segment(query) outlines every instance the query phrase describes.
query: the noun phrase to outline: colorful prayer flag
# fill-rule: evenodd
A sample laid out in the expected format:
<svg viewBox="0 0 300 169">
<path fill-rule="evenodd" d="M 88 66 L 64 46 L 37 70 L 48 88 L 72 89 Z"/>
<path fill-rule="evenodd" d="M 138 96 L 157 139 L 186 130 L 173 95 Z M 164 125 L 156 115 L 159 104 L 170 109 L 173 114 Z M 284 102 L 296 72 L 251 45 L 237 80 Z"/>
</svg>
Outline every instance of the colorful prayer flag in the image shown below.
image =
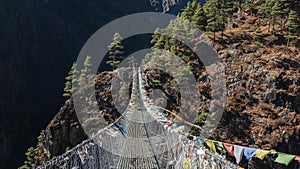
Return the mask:
<svg viewBox="0 0 300 169">
<path fill-rule="evenodd" d="M 222 142 L 218 141 L 217 140 L 216 145 L 217 150 L 223 154 L 226 154 L 226 151 L 225 147 L 224 147 Z"/>
<path fill-rule="evenodd" d="M 242 146 L 234 145 L 234 155 L 236 159 L 236 163 L 239 164 L 242 159 L 243 155 L 244 147 Z"/>
<path fill-rule="evenodd" d="M 229 154 L 230 156 L 234 156 L 234 148 L 233 144 L 225 143 L 223 143 L 223 145 Z"/>
<path fill-rule="evenodd" d="M 210 149 L 211 151 L 215 153 L 216 151 L 216 149 L 213 141 L 211 140 L 206 140 L 206 144 Z"/>
<path fill-rule="evenodd" d="M 266 156 L 271 152 L 266 150 L 257 149 L 256 154 L 256 156 L 254 157 L 260 158 L 258 159 L 263 160 L 265 157 Z"/>
<path fill-rule="evenodd" d="M 256 153 L 257 149 L 256 148 L 252 148 L 246 147 L 244 149 L 244 155 L 248 161 L 252 160 L 252 158 Z"/>
<path fill-rule="evenodd" d="M 286 166 L 290 164 L 290 163 L 295 157 L 295 155 L 293 155 L 282 153 L 281 154 L 279 151 L 278 156 L 275 160 L 275 162 L 282 164 L 285 164 Z"/>
</svg>

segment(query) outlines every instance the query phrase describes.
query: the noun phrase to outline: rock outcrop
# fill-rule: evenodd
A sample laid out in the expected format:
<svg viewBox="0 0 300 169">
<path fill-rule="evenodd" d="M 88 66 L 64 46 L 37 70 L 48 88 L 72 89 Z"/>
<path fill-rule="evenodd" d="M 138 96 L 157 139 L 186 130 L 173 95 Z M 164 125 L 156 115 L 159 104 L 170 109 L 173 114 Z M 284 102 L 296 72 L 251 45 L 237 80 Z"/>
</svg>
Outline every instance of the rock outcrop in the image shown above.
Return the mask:
<svg viewBox="0 0 300 169">
<path fill-rule="evenodd" d="M 116 1 L 106 0 L 94 0 L 84 1 L 80 0 L 72 1 L 48 0 L 34 0 L 26 1 L 18 0 L 12 1 L 0 0 L 0 16 L 1 20 L 0 33 L 0 57 L 1 61 L 0 66 L 1 75 L 0 84 L 0 110 L 3 117 L 0 121 L 0 147 L 6 147 L 4 151 L 0 152 L 0 168 L 13 169 L 20 165 L 25 158 L 24 153 L 29 146 L 33 145 L 40 130 L 42 130 L 55 114 L 64 100 L 61 96 L 64 83 L 64 78 L 72 63 L 78 54 L 81 48 L 88 38 L 103 25 L 113 20 L 126 15 L 139 12 L 151 11 L 154 12 L 155 8 L 151 6 L 149 0 L 120 0 Z M 185 3 L 170 8 L 172 12 L 177 13 Z"/>
</svg>

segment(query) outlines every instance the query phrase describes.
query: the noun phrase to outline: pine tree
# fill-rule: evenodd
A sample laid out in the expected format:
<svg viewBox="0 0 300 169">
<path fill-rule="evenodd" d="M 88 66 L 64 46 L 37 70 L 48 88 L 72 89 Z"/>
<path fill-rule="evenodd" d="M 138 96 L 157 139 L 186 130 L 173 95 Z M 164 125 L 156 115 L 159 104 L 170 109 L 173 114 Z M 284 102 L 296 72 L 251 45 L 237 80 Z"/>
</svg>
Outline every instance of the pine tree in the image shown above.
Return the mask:
<svg viewBox="0 0 300 169">
<path fill-rule="evenodd" d="M 35 165 L 36 157 L 38 153 L 38 149 L 36 148 L 30 147 L 25 154 L 26 155 L 26 159 L 28 159 L 23 163 L 25 164 L 17 169 L 28 169 L 35 168 Z"/>
<path fill-rule="evenodd" d="M 136 63 L 136 60 L 134 56 L 132 56 L 128 59 L 128 63 L 129 67 L 134 67 Z"/>
<path fill-rule="evenodd" d="M 38 137 L 38 141 L 37 144 L 35 148 L 34 147 L 30 147 L 25 154 L 26 156 L 26 161 L 24 161 L 24 166 L 23 164 L 20 168 L 19 166 L 18 169 L 31 169 L 36 167 L 36 162 L 39 157 L 40 154 L 39 153 L 40 145 L 42 144 L 42 140 L 45 136 L 45 132 L 43 129 Z"/>
<path fill-rule="evenodd" d="M 271 11 L 272 13 L 272 8 L 274 5 L 274 1 L 272 0 L 267 0 L 259 6 L 257 7 L 258 13 L 261 18 L 267 19 L 268 23 L 268 32 L 270 32 L 272 18 Z"/>
<path fill-rule="evenodd" d="M 72 85 L 70 81 L 66 81 L 64 89 L 64 93 L 63 96 L 66 97 L 71 97 L 72 93 L 71 90 L 72 92 Z"/>
<path fill-rule="evenodd" d="M 276 19 L 279 18 L 283 17 L 284 13 L 284 7 L 281 1 L 282 0 L 276 0 L 274 4 L 274 5 L 271 10 L 272 20 L 272 32 L 274 36 L 275 32 L 275 29 Z"/>
<path fill-rule="evenodd" d="M 250 0 L 248 1 L 243 4 L 243 8 L 248 11 L 249 11 L 251 16 L 253 16 L 256 11 L 256 7 L 253 2 L 253 0 Z"/>
<path fill-rule="evenodd" d="M 90 73 L 91 71 L 91 67 L 92 65 L 91 60 L 91 56 L 87 56 L 84 62 L 84 69 L 81 71 L 84 71 L 84 73 Z"/>
<path fill-rule="evenodd" d="M 91 56 L 87 56 L 83 64 L 84 68 L 79 72 L 81 73 L 78 79 L 78 85 L 81 86 L 85 84 L 85 82 L 86 84 L 89 77 L 90 76 L 92 63 L 91 62 Z"/>
<path fill-rule="evenodd" d="M 297 36 L 294 35 L 298 32 L 299 32 L 299 22 L 297 18 L 298 18 L 297 13 L 295 11 L 291 10 L 289 14 L 288 19 L 286 25 L 287 28 L 289 33 L 287 36 L 284 37 L 287 39 L 287 48 L 289 45 L 291 40 L 293 41 L 297 39 Z"/>
<path fill-rule="evenodd" d="M 223 40 L 225 25 L 232 20 L 232 17 L 234 13 L 238 11 L 238 7 L 237 6 L 233 0 L 221 0 L 220 3 L 221 4 L 220 7 L 221 10 L 220 11 L 221 18 L 223 23 L 223 28 L 220 30 L 222 31 L 221 34 L 221 39 Z M 242 1 L 238 1 L 241 3 L 242 3 Z"/>
<path fill-rule="evenodd" d="M 207 23 L 207 19 L 204 12 L 203 8 L 200 4 L 200 2 L 197 6 L 196 10 L 194 14 L 191 19 L 191 20 L 194 25 L 195 26 L 201 30 L 201 31 L 205 31 L 206 29 Z"/>
<path fill-rule="evenodd" d="M 206 29 L 209 31 L 213 32 L 214 36 L 213 37 L 214 42 L 216 37 L 215 33 L 219 31 L 222 31 L 222 35 L 225 27 L 225 17 L 223 11 L 224 13 L 224 3 L 218 0 L 208 0 L 204 6 L 204 10 L 208 19 L 207 20 L 207 24 Z"/>
<path fill-rule="evenodd" d="M 113 41 L 108 47 L 109 49 L 109 53 L 108 55 L 109 61 L 105 62 L 108 64 L 115 70 L 116 68 L 124 58 L 123 53 L 124 55 L 124 47 L 121 41 L 124 40 L 118 32 L 114 34 Z"/>
<path fill-rule="evenodd" d="M 260 17 L 266 19 L 268 22 L 268 32 L 270 32 L 271 31 L 271 27 L 272 25 L 272 33 L 274 36 L 275 32 L 275 27 L 277 19 L 281 20 L 281 24 L 283 23 L 283 19 L 287 14 L 287 9 L 288 9 L 290 4 L 288 0 L 265 0 L 264 3 L 263 3 L 257 7 L 258 13 Z"/>
<path fill-rule="evenodd" d="M 254 33 L 254 40 L 258 41 L 259 43 L 262 39 L 262 32 L 260 28 L 257 28 Z"/>
<path fill-rule="evenodd" d="M 71 97 L 71 96 L 75 89 L 76 90 L 74 83 L 76 83 L 78 79 L 75 77 L 77 76 L 79 72 L 76 67 L 76 63 L 73 63 L 73 64 L 69 72 L 67 77 L 65 78 L 66 80 L 64 91 L 64 92 L 63 96 L 67 97 Z"/>
<path fill-rule="evenodd" d="M 241 3 L 240 5 L 238 4 L 237 6 L 234 0 L 222 0 L 224 4 L 223 8 L 224 12 L 223 12 L 226 16 L 227 17 L 232 17 L 232 16 L 234 13 L 240 11 L 238 10 L 242 10 L 243 9 L 240 6 L 242 3 L 242 0 L 238 0 L 238 3 Z M 240 7 L 241 9 L 239 9 Z"/>
<path fill-rule="evenodd" d="M 282 22 L 280 22 L 281 32 L 284 30 L 286 21 L 287 21 L 288 16 L 291 9 L 291 1 L 289 0 L 282 0 L 280 1 L 283 7 L 282 8 L 282 17 L 280 17 L 280 21 Z"/>
<path fill-rule="evenodd" d="M 83 73 L 81 73 L 78 79 L 78 85 L 81 86 L 85 84 L 86 80 L 86 75 Z"/>
<path fill-rule="evenodd" d="M 199 3 L 198 4 L 197 0 L 193 0 L 192 2 L 189 1 L 183 11 L 180 15 L 181 18 L 191 20 L 196 10 Z"/>
<path fill-rule="evenodd" d="M 241 0 L 235 0 L 237 5 L 238 10 L 238 14 L 241 15 L 242 13 L 242 5 L 243 1 Z M 232 0 L 228 0 L 230 1 Z"/>
<path fill-rule="evenodd" d="M 298 18 L 297 13 L 295 11 L 291 10 L 289 14 L 288 19 L 286 25 L 286 26 L 289 31 L 289 32 L 293 33 L 297 33 L 299 30 L 299 22 L 297 18 Z"/>
<path fill-rule="evenodd" d="M 163 49 L 164 47 L 165 41 L 166 39 L 164 35 L 155 34 L 153 37 L 152 41 L 150 42 L 154 44 L 153 47 L 153 49 Z"/>
</svg>

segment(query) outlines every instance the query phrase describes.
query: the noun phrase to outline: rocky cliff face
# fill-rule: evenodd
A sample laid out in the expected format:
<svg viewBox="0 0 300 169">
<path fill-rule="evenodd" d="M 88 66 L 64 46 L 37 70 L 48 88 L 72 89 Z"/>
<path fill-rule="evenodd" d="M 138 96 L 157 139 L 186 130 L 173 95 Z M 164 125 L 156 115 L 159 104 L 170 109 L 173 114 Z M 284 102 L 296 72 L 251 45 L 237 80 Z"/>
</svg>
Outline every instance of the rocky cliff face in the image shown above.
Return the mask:
<svg viewBox="0 0 300 169">
<path fill-rule="evenodd" d="M 284 46 L 272 45 L 261 48 L 257 47 L 251 39 L 252 35 L 248 32 L 254 32 L 242 27 L 240 31 L 236 30 L 230 30 L 225 33 L 243 32 L 239 34 L 235 33 L 235 36 L 239 39 L 237 43 L 234 43 L 234 38 L 227 38 L 228 43 L 222 46 L 217 44 L 216 47 L 219 53 L 226 65 L 228 92 L 227 99 L 226 112 L 230 115 L 238 116 L 223 121 L 222 125 L 234 127 L 232 129 L 224 131 L 224 135 L 220 133 L 220 139 L 227 139 L 231 142 L 235 142 L 239 140 L 244 143 L 252 144 L 262 148 L 268 149 L 276 147 L 281 144 L 280 151 L 287 151 L 288 143 L 293 147 L 300 147 L 292 142 L 299 140 L 300 120 L 299 104 L 300 82 L 300 76 L 299 72 L 300 66 L 300 57 L 298 48 L 286 49 Z M 299 149 L 295 149 L 289 153 L 299 154 Z M 242 127 L 237 129 L 236 126 L 237 124 Z M 237 138 L 243 135 L 243 138 Z"/>
<path fill-rule="evenodd" d="M 0 154 L 0 168 L 15 168 L 21 164 L 24 159 L 24 153 L 29 146 L 33 145 L 38 134 L 55 114 L 64 99 L 61 96 L 64 83 L 64 78 L 74 60 L 85 42 L 95 31 L 108 22 L 112 20 L 131 13 L 150 11 L 155 11 L 148 0 L 120 0 L 116 1 L 106 0 L 93 0 L 87 1 L 79 0 L 73 1 L 69 0 L 65 1 L 55 0 L 30 0 L 26 1 L 18 0 L 13 1 L 5 0 L 0 0 L 0 17 L 1 21 L 0 26 L 0 57 L 1 61 L 0 66 L 1 75 L 0 84 L 0 110 L 2 117 L 0 123 L 0 146 L 5 148 Z M 171 9 L 174 13 L 186 3 L 182 3 L 181 6 L 177 6 Z"/>
<path fill-rule="evenodd" d="M 234 143 L 266 149 L 275 149 L 279 151 L 294 154 L 300 154 L 299 144 L 300 134 L 300 114 L 299 109 L 300 77 L 300 56 L 297 50 L 292 51 L 284 49 L 284 47 L 272 47 L 264 49 L 257 48 L 248 52 L 244 50 L 253 47 L 253 44 L 247 44 L 247 40 L 229 46 L 226 50 L 219 49 L 220 55 L 227 65 L 227 80 L 228 90 L 226 110 L 221 123 L 217 132 L 217 138 L 224 141 Z M 271 164 L 277 168 L 284 168 L 283 166 L 276 164 Z M 286 168 L 295 168 L 294 164 Z"/>
</svg>

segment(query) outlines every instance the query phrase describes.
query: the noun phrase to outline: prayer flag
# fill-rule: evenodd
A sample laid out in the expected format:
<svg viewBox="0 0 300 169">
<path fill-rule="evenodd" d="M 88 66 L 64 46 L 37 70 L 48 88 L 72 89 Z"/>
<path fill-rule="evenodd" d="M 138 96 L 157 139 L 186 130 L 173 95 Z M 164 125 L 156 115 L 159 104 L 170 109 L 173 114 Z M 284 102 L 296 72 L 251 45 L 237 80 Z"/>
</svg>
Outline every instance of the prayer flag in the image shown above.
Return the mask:
<svg viewBox="0 0 300 169">
<path fill-rule="evenodd" d="M 295 157 L 295 155 L 293 155 L 282 153 L 278 153 L 278 156 L 275 160 L 275 162 L 282 164 L 285 164 L 286 166 L 290 164 L 290 163 Z"/>
<path fill-rule="evenodd" d="M 225 143 L 223 143 L 223 144 L 225 148 L 229 154 L 229 155 L 234 156 L 234 148 L 233 144 Z"/>
<path fill-rule="evenodd" d="M 271 153 L 270 152 L 270 151 L 258 149 L 257 148 L 256 155 L 255 157 L 260 158 L 258 159 L 263 160 L 265 157 L 266 156 Z"/>
<path fill-rule="evenodd" d="M 244 147 L 242 146 L 234 145 L 234 155 L 236 159 L 237 164 L 239 164 L 242 159 L 243 155 Z"/>
<path fill-rule="evenodd" d="M 256 153 L 257 149 L 253 148 L 245 147 L 244 150 L 244 155 L 248 161 L 252 160 L 252 158 Z"/>
<path fill-rule="evenodd" d="M 211 140 L 206 140 L 206 143 L 208 147 L 209 147 L 211 151 L 215 153 L 216 151 L 216 149 L 213 141 Z"/>
</svg>

